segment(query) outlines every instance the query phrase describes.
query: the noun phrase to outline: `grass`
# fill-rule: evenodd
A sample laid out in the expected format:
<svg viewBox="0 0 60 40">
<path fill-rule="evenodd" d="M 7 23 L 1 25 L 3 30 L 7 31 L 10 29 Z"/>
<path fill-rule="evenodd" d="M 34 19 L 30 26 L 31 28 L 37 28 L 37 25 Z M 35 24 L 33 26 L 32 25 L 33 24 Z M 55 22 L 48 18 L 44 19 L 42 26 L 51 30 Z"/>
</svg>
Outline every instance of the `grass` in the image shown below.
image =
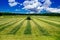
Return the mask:
<svg viewBox="0 0 60 40">
<path fill-rule="evenodd" d="M 10 31 L 11 32 L 7 34 L 16 34 L 16 32 L 20 29 L 24 22 L 24 19 L 22 22 L 13 29 Z"/>
<path fill-rule="evenodd" d="M 42 35 L 49 36 L 50 34 L 43 28 L 33 20 L 33 21 L 39 30 L 42 34 Z"/>
<path fill-rule="evenodd" d="M 29 17 L 31 17 L 31 20 L 27 20 L 27 14 L 26 16 L 24 15 L 18 15 L 14 16 L 16 15 L 12 16 L 13 15 L 9 16 L 0 16 L 0 40 L 60 40 L 60 15 L 59 17 L 57 16 L 33 16 L 35 15 Z"/>
<path fill-rule="evenodd" d="M 41 19 L 37 19 L 39 20 L 47 23 L 51 25 L 55 25 L 56 27 L 60 27 L 60 24 L 59 24 L 52 22 Z"/>
<path fill-rule="evenodd" d="M 9 27 L 9 26 L 14 24 L 15 23 L 17 22 L 13 22 L 13 23 L 6 25 L 5 25 L 0 28 L 0 32 Z"/>
<path fill-rule="evenodd" d="M 24 34 L 31 34 L 31 27 L 30 20 L 27 20 L 27 24 L 26 29 L 24 32 Z"/>
</svg>

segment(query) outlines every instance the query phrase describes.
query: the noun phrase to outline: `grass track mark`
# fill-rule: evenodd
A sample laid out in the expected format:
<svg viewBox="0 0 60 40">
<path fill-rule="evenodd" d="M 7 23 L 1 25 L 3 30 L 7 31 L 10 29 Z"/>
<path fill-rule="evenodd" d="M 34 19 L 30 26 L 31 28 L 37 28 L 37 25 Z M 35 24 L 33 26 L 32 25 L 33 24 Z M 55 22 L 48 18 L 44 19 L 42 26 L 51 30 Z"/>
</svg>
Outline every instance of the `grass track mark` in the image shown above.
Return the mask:
<svg viewBox="0 0 60 40">
<path fill-rule="evenodd" d="M 50 34 L 43 28 L 33 20 L 32 20 L 36 25 L 38 28 L 41 33 L 42 31 L 42 34 L 46 36 L 50 36 Z"/>
<path fill-rule="evenodd" d="M 38 29 L 33 21 L 31 21 L 31 23 L 32 27 L 31 25 L 32 35 L 38 37 L 36 36 L 40 36 L 39 30 Z"/>
<path fill-rule="evenodd" d="M 57 27 L 60 27 L 60 25 L 58 24 L 54 24 L 56 23 L 46 21 L 46 20 L 35 18 L 36 19 L 40 21 L 42 21 L 49 24 L 50 25 Z M 58 35 L 59 34 L 60 36 L 60 31 L 56 31 Z"/>
<path fill-rule="evenodd" d="M 31 34 L 31 27 L 30 20 L 27 20 L 27 24 L 26 29 L 24 32 L 24 34 Z"/>
<path fill-rule="evenodd" d="M 24 33 L 25 27 L 26 29 L 27 20 L 25 20 L 23 24 L 19 30 L 19 32 L 18 30 L 16 34 L 19 35 L 23 35 Z"/>
<path fill-rule="evenodd" d="M 57 27 L 60 27 L 60 24 L 52 23 L 54 22 L 49 22 L 45 20 L 36 18 L 37 19 L 44 22 Z"/>
<path fill-rule="evenodd" d="M 8 24 L 8 22 L 9 22 L 13 21 L 11 20 L 12 18 L 8 19 L 1 21 L 0 19 L 0 26 L 2 26 Z"/>
<path fill-rule="evenodd" d="M 60 22 L 60 20 L 56 20 L 59 19 L 60 19 L 60 17 L 56 16 L 49 16 L 45 17 L 38 17 L 41 18 L 53 21 Z"/>
<path fill-rule="evenodd" d="M 16 34 L 16 32 L 20 29 L 23 24 L 25 20 L 24 20 L 19 24 L 21 25 L 17 25 L 15 28 L 10 31 L 11 32 L 7 34 Z"/>
<path fill-rule="evenodd" d="M 0 32 L 12 25 L 18 22 L 16 21 L 10 23 L 9 24 L 4 26 L 0 28 Z"/>
<path fill-rule="evenodd" d="M 8 24 L 13 21 L 10 21 L 4 24 L 1 24 L 0 27 L 4 25 Z"/>
</svg>

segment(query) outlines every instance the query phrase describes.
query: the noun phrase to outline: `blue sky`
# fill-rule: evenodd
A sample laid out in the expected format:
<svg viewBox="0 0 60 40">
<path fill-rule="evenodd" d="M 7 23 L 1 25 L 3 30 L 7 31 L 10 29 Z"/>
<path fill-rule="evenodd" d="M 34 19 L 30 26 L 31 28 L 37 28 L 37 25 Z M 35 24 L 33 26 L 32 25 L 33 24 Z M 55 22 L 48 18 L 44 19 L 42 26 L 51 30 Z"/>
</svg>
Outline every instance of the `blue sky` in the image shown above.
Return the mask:
<svg viewBox="0 0 60 40">
<path fill-rule="evenodd" d="M 40 0 L 0 0 L 0 12 L 10 12 L 23 13 L 41 13 L 41 10 L 44 14 L 45 11 L 43 10 L 46 10 L 46 12 L 57 12 L 60 13 L 60 0 L 42 0 L 44 1 Z M 32 2 L 33 4 L 31 4 Z M 35 2 L 36 3 L 34 3 L 34 2 Z M 37 5 L 34 5 L 35 4 Z M 54 11 L 52 11 L 52 10 L 53 10 Z"/>
</svg>

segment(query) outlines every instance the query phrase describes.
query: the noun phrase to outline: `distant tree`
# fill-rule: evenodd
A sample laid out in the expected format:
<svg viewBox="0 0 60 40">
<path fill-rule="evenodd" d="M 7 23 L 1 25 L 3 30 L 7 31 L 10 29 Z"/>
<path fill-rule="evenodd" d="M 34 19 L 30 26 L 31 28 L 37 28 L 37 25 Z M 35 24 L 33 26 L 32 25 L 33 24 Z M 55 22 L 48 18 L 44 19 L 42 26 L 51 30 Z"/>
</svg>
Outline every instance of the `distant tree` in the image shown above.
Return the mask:
<svg viewBox="0 0 60 40">
<path fill-rule="evenodd" d="M 2 16 L 2 13 L 0 13 L 0 16 Z"/>
</svg>

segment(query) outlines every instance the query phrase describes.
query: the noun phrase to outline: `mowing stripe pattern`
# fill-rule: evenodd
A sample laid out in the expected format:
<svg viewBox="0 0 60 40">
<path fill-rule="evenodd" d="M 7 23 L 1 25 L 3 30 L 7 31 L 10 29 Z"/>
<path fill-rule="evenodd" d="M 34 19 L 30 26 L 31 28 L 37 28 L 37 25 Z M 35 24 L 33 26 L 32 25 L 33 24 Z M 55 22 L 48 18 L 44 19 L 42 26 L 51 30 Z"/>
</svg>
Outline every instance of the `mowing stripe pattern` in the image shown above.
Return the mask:
<svg viewBox="0 0 60 40">
<path fill-rule="evenodd" d="M 30 20 L 27 20 L 27 24 L 26 29 L 24 32 L 24 34 L 31 34 L 31 27 Z"/>
<path fill-rule="evenodd" d="M 36 25 L 39 30 L 43 35 L 48 36 L 50 35 L 47 31 L 38 24 L 33 20 L 33 21 Z"/>
<path fill-rule="evenodd" d="M 2 17 L 0 17 L 0 35 L 6 35 L 12 37 L 12 36 L 16 36 L 17 38 L 20 38 L 21 35 L 21 40 L 23 36 L 23 40 L 26 37 L 26 38 L 32 38 L 31 40 L 33 40 L 33 38 L 35 38 L 35 40 L 40 40 L 40 37 L 41 39 L 48 40 L 50 39 L 51 40 L 52 37 L 52 40 L 54 39 L 54 37 L 58 40 L 59 39 L 60 40 L 60 20 L 59 19 L 60 19 L 60 17 L 50 17 L 50 16 L 30 16 L 30 18 L 27 19 L 26 17 L 28 16 L 21 16 L 19 15 L 19 16 L 2 16 Z M 44 39 L 45 37 L 46 39 Z M 53 18 L 55 18 L 53 19 Z M 28 20 L 28 19 L 30 19 Z M 11 36 L 11 35 L 13 35 Z M 56 19 L 55 19 L 56 18 Z M 39 38 L 39 39 L 38 38 Z M 19 40 L 19 39 L 18 40 Z M 29 39 L 28 40 L 29 40 Z"/>
<path fill-rule="evenodd" d="M 10 31 L 11 32 L 7 34 L 16 34 L 16 32 L 20 29 L 24 22 L 24 19 L 22 22 L 13 29 Z"/>
</svg>

